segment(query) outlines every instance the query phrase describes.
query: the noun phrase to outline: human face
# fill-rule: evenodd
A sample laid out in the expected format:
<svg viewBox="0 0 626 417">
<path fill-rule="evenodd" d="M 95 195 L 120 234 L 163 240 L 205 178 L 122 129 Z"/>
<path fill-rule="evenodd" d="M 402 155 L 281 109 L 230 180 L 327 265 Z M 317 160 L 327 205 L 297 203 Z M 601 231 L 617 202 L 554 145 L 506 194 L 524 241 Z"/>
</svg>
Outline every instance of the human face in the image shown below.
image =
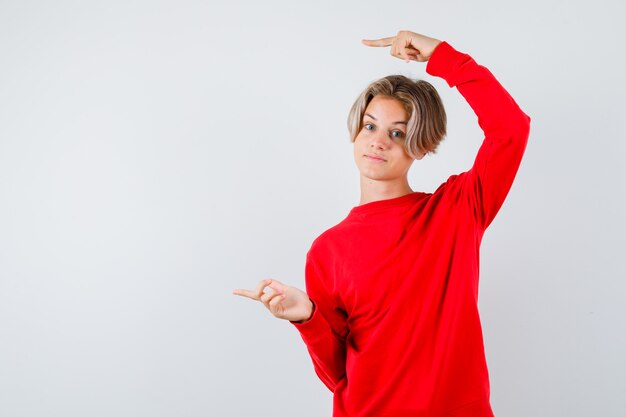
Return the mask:
<svg viewBox="0 0 626 417">
<path fill-rule="evenodd" d="M 409 116 L 399 100 L 385 96 L 377 95 L 369 103 L 363 117 L 363 125 L 354 142 L 354 156 L 356 164 L 362 176 L 373 180 L 384 181 L 406 181 L 406 176 L 409 169 L 414 160 L 405 150 L 404 145 L 407 129 L 407 123 Z"/>
</svg>

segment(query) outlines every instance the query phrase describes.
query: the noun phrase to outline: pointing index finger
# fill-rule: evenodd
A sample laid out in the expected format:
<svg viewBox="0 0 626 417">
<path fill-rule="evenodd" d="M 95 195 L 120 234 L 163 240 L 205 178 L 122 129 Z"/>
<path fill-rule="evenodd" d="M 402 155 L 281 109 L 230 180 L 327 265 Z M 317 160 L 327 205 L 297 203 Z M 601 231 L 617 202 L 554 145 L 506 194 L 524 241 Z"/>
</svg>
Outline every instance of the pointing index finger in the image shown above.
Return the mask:
<svg viewBox="0 0 626 417">
<path fill-rule="evenodd" d="M 385 38 L 377 39 L 373 40 L 361 39 L 362 43 L 368 46 L 379 47 L 391 46 L 395 37 L 387 37 Z"/>
<path fill-rule="evenodd" d="M 263 294 L 263 290 L 271 281 L 271 279 L 266 279 L 260 281 L 255 290 L 239 289 L 233 290 L 233 294 L 242 296 L 250 298 L 254 300 L 260 300 L 260 298 Z"/>
</svg>

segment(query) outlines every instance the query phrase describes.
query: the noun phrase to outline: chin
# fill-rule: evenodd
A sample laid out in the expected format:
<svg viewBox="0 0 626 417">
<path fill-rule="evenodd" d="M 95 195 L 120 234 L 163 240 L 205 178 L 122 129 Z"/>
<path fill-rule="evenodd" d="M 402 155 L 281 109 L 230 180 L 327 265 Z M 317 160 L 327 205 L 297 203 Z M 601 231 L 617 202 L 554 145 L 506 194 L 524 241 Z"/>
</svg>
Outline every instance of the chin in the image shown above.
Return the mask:
<svg viewBox="0 0 626 417">
<path fill-rule="evenodd" d="M 365 178 L 376 181 L 392 180 L 394 176 L 390 176 L 388 173 L 380 171 L 378 172 L 372 172 L 372 170 L 363 170 L 365 171 L 360 171 L 360 175 Z"/>
</svg>

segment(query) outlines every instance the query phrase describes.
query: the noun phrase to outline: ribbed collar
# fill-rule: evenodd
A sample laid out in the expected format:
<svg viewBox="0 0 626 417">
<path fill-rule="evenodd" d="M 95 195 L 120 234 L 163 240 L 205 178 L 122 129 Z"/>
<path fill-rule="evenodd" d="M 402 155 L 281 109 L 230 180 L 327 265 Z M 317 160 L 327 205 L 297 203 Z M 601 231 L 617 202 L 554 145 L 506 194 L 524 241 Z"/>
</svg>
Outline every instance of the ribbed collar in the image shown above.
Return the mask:
<svg viewBox="0 0 626 417">
<path fill-rule="evenodd" d="M 414 192 L 398 197 L 374 201 L 357 206 L 355 206 L 350 210 L 349 215 L 359 214 L 360 215 L 376 211 L 384 210 L 389 208 L 402 206 L 409 204 L 425 194 L 426 193 L 420 192 Z"/>
</svg>

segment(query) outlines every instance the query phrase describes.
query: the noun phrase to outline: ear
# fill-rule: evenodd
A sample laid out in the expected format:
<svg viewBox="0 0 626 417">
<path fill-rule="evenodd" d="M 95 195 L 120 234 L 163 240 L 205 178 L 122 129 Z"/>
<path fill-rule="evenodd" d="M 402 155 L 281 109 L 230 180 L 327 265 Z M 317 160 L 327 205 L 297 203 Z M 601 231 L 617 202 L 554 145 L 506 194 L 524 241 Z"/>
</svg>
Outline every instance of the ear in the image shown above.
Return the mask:
<svg viewBox="0 0 626 417">
<path fill-rule="evenodd" d="M 418 158 L 414 158 L 417 160 L 421 160 L 427 153 L 428 152 L 422 152 L 424 153 L 420 153 L 417 157 Z"/>
</svg>

